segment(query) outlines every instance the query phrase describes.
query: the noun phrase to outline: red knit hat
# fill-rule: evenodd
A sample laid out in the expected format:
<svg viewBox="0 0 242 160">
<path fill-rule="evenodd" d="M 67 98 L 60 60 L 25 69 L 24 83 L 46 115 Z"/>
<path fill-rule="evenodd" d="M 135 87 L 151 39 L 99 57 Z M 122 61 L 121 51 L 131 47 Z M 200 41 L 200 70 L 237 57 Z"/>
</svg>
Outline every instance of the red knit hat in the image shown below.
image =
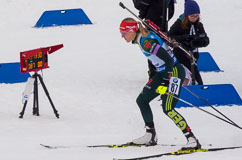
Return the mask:
<svg viewBox="0 0 242 160">
<path fill-rule="evenodd" d="M 127 32 L 137 32 L 138 31 L 138 27 L 137 22 L 132 22 L 122 21 L 120 25 L 120 31 Z"/>
</svg>

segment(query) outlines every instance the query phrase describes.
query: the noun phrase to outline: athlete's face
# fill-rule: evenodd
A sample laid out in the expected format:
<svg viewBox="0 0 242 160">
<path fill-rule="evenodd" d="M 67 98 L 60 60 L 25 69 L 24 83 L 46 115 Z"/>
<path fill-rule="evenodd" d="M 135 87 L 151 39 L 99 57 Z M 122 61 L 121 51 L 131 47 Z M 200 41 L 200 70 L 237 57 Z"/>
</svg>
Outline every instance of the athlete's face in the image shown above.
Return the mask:
<svg viewBox="0 0 242 160">
<path fill-rule="evenodd" d="M 136 32 L 122 32 L 121 30 L 121 33 L 122 37 L 127 41 L 125 42 L 130 42 L 134 40 L 136 36 Z"/>
</svg>

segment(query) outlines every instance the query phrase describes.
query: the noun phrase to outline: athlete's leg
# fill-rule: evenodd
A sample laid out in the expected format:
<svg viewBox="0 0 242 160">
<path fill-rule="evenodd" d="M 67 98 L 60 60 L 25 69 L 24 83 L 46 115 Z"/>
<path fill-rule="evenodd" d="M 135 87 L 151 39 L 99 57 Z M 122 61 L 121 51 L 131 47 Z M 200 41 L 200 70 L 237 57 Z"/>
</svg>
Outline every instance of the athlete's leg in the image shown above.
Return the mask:
<svg viewBox="0 0 242 160">
<path fill-rule="evenodd" d="M 184 68 L 180 65 L 179 64 L 174 67 L 173 68 L 172 77 L 176 77 L 180 79 L 181 80 L 179 84 L 174 82 L 177 82 L 175 78 L 174 81 L 173 87 L 178 87 L 173 89 L 173 93 L 171 88 L 171 92 L 168 93 L 172 95 L 164 95 L 162 98 L 162 103 L 163 111 L 169 118 L 173 120 L 173 121 L 181 130 L 185 136 L 187 138 L 188 142 L 185 147 L 181 148 L 184 149 L 194 149 L 201 148 L 201 146 L 197 139 L 196 139 L 186 121 L 182 115 L 180 114 L 174 109 L 176 105 L 178 100 L 172 97 L 174 96 L 179 97 L 180 93 L 180 90 L 185 77 L 185 73 Z M 176 92 L 174 92 L 174 91 L 178 89 L 178 91 Z"/>
<path fill-rule="evenodd" d="M 156 91 L 157 87 L 159 86 L 161 82 L 163 77 L 162 77 L 160 73 L 156 73 L 149 81 L 145 86 L 142 91 L 137 98 L 136 101 L 139 107 L 143 118 L 146 126 L 148 126 L 154 128 L 153 117 L 152 111 L 150 105 L 149 106 L 150 101 L 151 101 L 159 95 Z"/>
</svg>

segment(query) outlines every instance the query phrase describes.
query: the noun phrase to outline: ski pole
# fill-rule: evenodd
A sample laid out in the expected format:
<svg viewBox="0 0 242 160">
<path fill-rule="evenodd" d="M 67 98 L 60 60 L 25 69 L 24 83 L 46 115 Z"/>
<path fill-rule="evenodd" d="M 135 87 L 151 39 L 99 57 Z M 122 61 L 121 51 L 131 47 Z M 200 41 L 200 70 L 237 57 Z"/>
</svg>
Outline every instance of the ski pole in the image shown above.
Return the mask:
<svg viewBox="0 0 242 160">
<path fill-rule="evenodd" d="M 188 51 L 182 47 L 179 43 L 175 41 L 170 41 L 172 40 L 161 31 L 160 30 L 153 22 L 149 21 L 147 21 L 143 20 L 134 13 L 121 2 L 118 4 L 124 9 L 125 9 L 138 19 L 147 27 L 149 28 L 153 31 L 159 36 L 163 39 L 167 41 L 170 45 L 171 43 L 173 47 L 176 46 L 180 49 L 185 53 L 186 53 L 186 56 L 191 59 L 193 63 L 195 63 L 196 66 L 196 59 L 190 51 Z"/>
<path fill-rule="evenodd" d="M 226 116 L 214 107 L 210 104 L 195 93 L 185 86 L 183 86 L 183 87 L 197 98 L 199 99 L 209 106 L 221 115 L 235 125 L 238 126 L 238 125 Z"/>
<path fill-rule="evenodd" d="M 215 117 L 227 123 L 236 127 L 240 129 L 242 129 L 242 127 L 239 126 L 235 124 L 220 117 L 214 114 L 207 111 L 196 106 L 189 102 L 185 101 L 185 100 L 171 94 L 167 92 L 165 94 L 170 96 L 188 105 L 192 107 L 194 107 L 202 111 Z"/>
</svg>

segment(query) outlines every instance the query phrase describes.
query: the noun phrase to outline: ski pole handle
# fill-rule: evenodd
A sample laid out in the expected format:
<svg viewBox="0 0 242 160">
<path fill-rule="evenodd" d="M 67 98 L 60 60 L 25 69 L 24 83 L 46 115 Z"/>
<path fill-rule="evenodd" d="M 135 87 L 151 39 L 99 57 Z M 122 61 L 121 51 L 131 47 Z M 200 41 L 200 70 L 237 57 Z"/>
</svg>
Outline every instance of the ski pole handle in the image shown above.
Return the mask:
<svg viewBox="0 0 242 160">
<path fill-rule="evenodd" d="M 122 2 L 120 2 L 119 4 L 124 10 L 126 8 Z"/>
</svg>

